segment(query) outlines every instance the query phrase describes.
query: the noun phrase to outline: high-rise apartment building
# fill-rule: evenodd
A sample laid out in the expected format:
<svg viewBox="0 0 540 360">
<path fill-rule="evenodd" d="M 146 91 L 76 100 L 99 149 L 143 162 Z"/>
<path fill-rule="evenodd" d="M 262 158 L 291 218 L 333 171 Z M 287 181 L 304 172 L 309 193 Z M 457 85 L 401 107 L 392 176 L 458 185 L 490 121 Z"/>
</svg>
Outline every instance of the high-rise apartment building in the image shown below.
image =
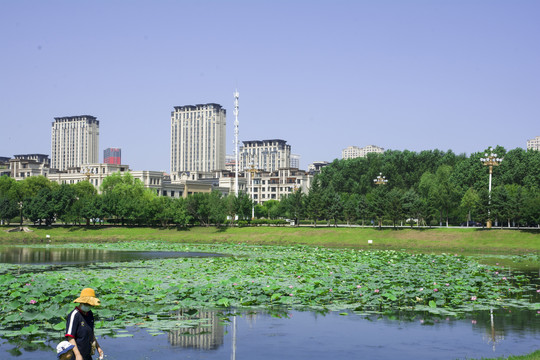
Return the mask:
<svg viewBox="0 0 540 360">
<path fill-rule="evenodd" d="M 527 141 L 527 149 L 530 150 L 536 150 L 540 151 L 540 136 L 537 136 L 533 139 L 531 139 Z"/>
<path fill-rule="evenodd" d="M 120 165 L 121 163 L 121 149 L 119 148 L 108 148 L 104 150 L 104 155 L 103 159 L 105 164 L 115 164 Z"/>
<path fill-rule="evenodd" d="M 360 148 L 356 146 L 350 146 L 343 150 L 342 151 L 342 158 L 345 159 L 351 159 L 360 157 L 364 157 L 369 153 L 383 153 L 385 149 L 374 145 L 367 145 L 366 147 Z"/>
<path fill-rule="evenodd" d="M 171 114 L 171 173 L 198 171 L 209 172 L 216 170 L 221 170 L 225 168 L 226 145 L 226 110 L 218 104 L 210 103 L 206 104 L 180 106 L 176 106 Z"/>
<path fill-rule="evenodd" d="M 52 123 L 51 146 L 51 168 L 62 170 L 66 170 L 71 167 L 79 167 L 86 164 L 99 163 L 99 122 L 94 116 L 84 115 L 80 116 L 59 117 Z"/>
<path fill-rule="evenodd" d="M 243 146 L 240 147 L 239 155 L 240 171 L 250 168 L 252 164 L 258 169 L 270 172 L 276 171 L 282 168 L 289 168 L 291 163 L 291 146 L 287 144 L 285 140 L 277 139 L 272 139 L 270 140 L 263 140 L 243 141 Z"/>
</svg>

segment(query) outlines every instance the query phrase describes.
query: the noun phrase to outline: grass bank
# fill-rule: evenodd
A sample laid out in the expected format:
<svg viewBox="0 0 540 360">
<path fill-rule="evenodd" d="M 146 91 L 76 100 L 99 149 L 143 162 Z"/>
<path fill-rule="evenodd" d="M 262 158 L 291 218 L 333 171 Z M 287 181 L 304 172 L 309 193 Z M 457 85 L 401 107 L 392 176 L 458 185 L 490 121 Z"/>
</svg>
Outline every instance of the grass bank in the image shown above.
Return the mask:
<svg viewBox="0 0 540 360">
<path fill-rule="evenodd" d="M 340 228 L 318 227 L 256 227 L 234 228 L 197 227 L 186 229 L 141 228 L 137 227 L 55 227 L 50 228 L 44 227 L 28 227 L 33 232 L 5 232 L 11 227 L 3 227 L 0 233 L 0 243 L 8 244 L 13 243 L 46 241 L 47 234 L 54 243 L 73 242 L 106 242 L 140 240 L 160 240 L 187 243 L 239 243 L 265 245 L 301 245 L 382 249 L 405 250 L 428 252 L 442 252 L 449 251 L 466 254 L 475 253 L 513 254 L 536 253 L 540 252 L 540 230 L 489 230 L 460 228 L 408 229 Z M 372 240 L 372 244 L 368 244 L 368 240 Z"/>
<path fill-rule="evenodd" d="M 491 359 L 483 359 L 486 360 L 540 360 L 540 350 L 539 350 L 530 354 L 521 356 L 511 356 L 506 358 L 502 357 Z"/>
</svg>

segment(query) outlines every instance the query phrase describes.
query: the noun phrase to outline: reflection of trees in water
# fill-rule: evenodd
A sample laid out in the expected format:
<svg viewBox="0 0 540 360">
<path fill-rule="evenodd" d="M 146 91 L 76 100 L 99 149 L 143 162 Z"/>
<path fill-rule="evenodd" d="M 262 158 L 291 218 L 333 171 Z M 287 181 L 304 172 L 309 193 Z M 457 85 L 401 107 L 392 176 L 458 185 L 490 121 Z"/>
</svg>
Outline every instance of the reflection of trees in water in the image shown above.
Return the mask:
<svg viewBox="0 0 540 360">
<path fill-rule="evenodd" d="M 112 252 L 107 250 L 89 249 L 60 249 L 38 248 L 23 247 L 19 248 L 8 248 L 3 250 L 0 254 L 0 262 L 26 264 L 74 262 L 81 262 L 94 261 L 97 259 L 109 259 Z"/>
<path fill-rule="evenodd" d="M 224 325 L 220 323 L 220 319 L 216 311 L 199 311 L 197 314 L 188 316 L 190 319 L 201 320 L 200 326 L 169 332 L 168 336 L 168 340 L 171 345 L 176 346 L 206 350 L 215 350 L 224 343 L 224 333 L 225 335 Z M 178 317 L 184 319 L 188 314 L 184 311 L 178 311 Z"/>
</svg>

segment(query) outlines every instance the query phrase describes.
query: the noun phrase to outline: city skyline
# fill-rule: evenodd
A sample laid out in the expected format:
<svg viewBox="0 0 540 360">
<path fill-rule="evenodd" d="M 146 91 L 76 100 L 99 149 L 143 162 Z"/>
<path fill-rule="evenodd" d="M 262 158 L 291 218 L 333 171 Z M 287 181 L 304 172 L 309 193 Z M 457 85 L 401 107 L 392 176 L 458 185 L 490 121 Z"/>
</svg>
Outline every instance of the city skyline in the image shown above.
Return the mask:
<svg viewBox="0 0 540 360">
<path fill-rule="evenodd" d="M 163 2 L 135 1 L 126 6 L 120 2 L 74 3 L 54 0 L 46 3 L 35 1 L 5 3 L 0 18 L 5 55 L 0 61 L 2 70 L 0 156 L 30 153 L 50 154 L 50 122 L 56 117 L 91 114 L 100 120 L 100 152 L 111 146 L 122 148 L 122 161 L 134 169 L 170 171 L 170 109 L 183 104 L 217 103 L 233 114 L 235 88 L 240 92 L 240 142 L 256 139 L 284 139 L 301 158 L 301 169 L 314 161 L 340 159 L 342 149 L 350 145 L 375 144 L 386 149 L 419 151 L 437 149 L 469 154 L 495 145 L 526 148 L 526 141 L 540 135 L 540 76 L 539 59 L 540 25 L 536 20 L 540 5 L 537 1 L 452 2 L 424 1 L 401 2 L 335 1 L 253 3 L 244 1 L 216 2 Z M 228 118 L 226 152 L 233 153 L 233 121 Z"/>
</svg>

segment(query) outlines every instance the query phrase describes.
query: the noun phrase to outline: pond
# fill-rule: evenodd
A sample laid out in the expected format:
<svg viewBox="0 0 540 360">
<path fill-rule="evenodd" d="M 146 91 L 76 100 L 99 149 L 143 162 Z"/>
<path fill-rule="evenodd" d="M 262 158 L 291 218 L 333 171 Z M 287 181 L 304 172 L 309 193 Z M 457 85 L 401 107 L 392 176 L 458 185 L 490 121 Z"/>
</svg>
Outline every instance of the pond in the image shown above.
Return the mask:
<svg viewBox="0 0 540 360">
<path fill-rule="evenodd" d="M 0 247 L 0 263 L 21 264 L 48 265 L 80 265 L 103 262 L 119 262 L 139 260 L 145 260 L 187 257 L 218 257 L 227 255 L 212 253 L 171 251 L 126 251 L 95 249 L 68 248 L 46 247 L 19 247 L 8 246 L 4 247 Z"/>
<path fill-rule="evenodd" d="M 359 358 L 398 359 L 468 359 L 526 354 L 539 349 L 540 320 L 538 268 L 526 274 L 499 267 L 485 267 L 468 258 L 455 255 L 413 255 L 394 252 L 369 252 L 301 247 L 259 247 L 243 245 L 175 245 L 157 242 L 136 244 L 49 246 L 0 248 L 0 260 L 0 300 L 2 312 L 0 319 L 0 359 L 30 359 L 53 358 L 55 345 L 62 339 L 65 320 L 60 317 L 73 308 L 72 300 L 83 286 L 96 288 L 103 305 L 95 311 L 99 324 L 96 331 L 108 359 L 273 359 L 286 357 L 293 359 L 344 359 Z M 391 303 L 418 303 L 417 307 L 407 305 L 408 311 L 398 311 Z M 379 307 L 377 312 L 366 311 L 368 305 Z M 443 306 L 458 301 L 460 306 Z"/>
<path fill-rule="evenodd" d="M 192 316 L 203 321 L 203 326 L 171 331 L 167 333 L 154 332 L 141 328 L 131 328 L 117 334 L 121 337 L 99 336 L 99 340 L 109 360 L 134 359 L 247 359 L 256 360 L 289 358 L 294 359 L 352 359 L 356 358 L 373 359 L 432 360 L 475 359 L 524 354 L 537 350 L 540 331 L 540 317 L 531 312 L 517 311 L 478 312 L 462 319 L 447 317 L 434 317 L 427 314 L 413 313 L 387 315 L 367 314 L 356 314 L 350 311 L 320 313 L 289 310 L 279 316 L 263 311 L 257 311 L 234 314 L 212 311 L 202 311 Z M 55 342 L 28 344 L 26 350 L 0 340 L 1 359 L 32 359 L 53 358 Z"/>
</svg>

